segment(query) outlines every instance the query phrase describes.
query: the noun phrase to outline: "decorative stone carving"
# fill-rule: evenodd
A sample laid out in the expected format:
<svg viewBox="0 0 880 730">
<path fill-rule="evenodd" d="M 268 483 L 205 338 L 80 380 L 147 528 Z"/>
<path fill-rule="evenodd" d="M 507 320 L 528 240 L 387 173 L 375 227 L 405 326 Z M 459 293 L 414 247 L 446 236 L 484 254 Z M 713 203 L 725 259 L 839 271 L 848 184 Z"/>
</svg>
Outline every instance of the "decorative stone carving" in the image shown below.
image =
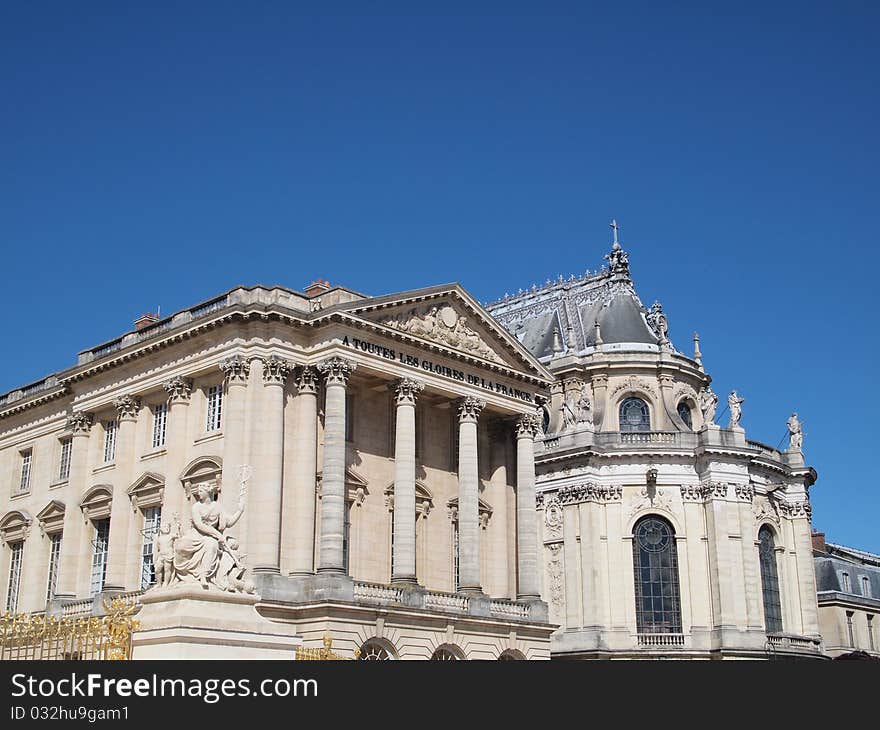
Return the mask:
<svg viewBox="0 0 880 730">
<path fill-rule="evenodd" d="M 357 369 L 357 363 L 337 356 L 335 356 L 321 362 L 317 366 L 318 370 L 324 375 L 327 385 L 340 385 L 345 386 L 350 376 Z"/>
<path fill-rule="evenodd" d="M 674 389 L 673 402 L 677 404 L 683 399 L 689 399 L 695 404 L 700 404 L 700 399 L 693 387 L 685 383 L 681 383 Z"/>
<path fill-rule="evenodd" d="M 557 616 L 561 616 L 564 611 L 564 589 L 562 558 L 562 543 L 556 543 L 548 545 L 550 556 L 547 573 L 549 588 L 551 605 L 555 610 Z"/>
<path fill-rule="evenodd" d="M 701 502 L 705 500 L 709 492 L 708 486 L 700 485 L 682 485 L 680 489 L 682 500 L 686 502 Z"/>
<path fill-rule="evenodd" d="M 319 375 L 316 369 L 310 366 L 298 368 L 295 374 L 295 386 L 299 394 L 317 394 L 319 383 Z"/>
<path fill-rule="evenodd" d="M 174 547 L 180 533 L 179 515 L 175 512 L 172 516 L 171 522 L 163 522 L 158 532 L 154 535 L 152 543 L 152 554 L 157 586 L 166 587 L 174 582 L 176 575 L 174 569 Z"/>
<path fill-rule="evenodd" d="M 67 418 L 66 428 L 71 431 L 74 435 L 87 435 L 93 424 L 93 415 L 82 411 L 73 411 Z"/>
<path fill-rule="evenodd" d="M 706 490 L 706 499 L 723 499 L 727 497 L 729 485 L 727 483 L 719 482 L 710 482 L 705 486 Z"/>
<path fill-rule="evenodd" d="M 544 519 L 546 530 L 545 541 L 560 539 L 562 537 L 563 523 L 563 507 L 558 497 L 553 494 L 546 502 L 544 506 Z"/>
<path fill-rule="evenodd" d="M 589 427 L 593 426 L 592 404 L 586 384 L 580 383 L 578 388 L 566 390 L 565 396 L 562 407 L 563 415 L 563 430 L 567 430 L 585 426 Z"/>
<path fill-rule="evenodd" d="M 418 396 L 425 387 L 421 381 L 411 378 L 403 378 L 389 386 L 394 391 L 397 405 L 408 404 L 415 405 Z"/>
<path fill-rule="evenodd" d="M 250 361 L 239 355 L 235 355 L 220 362 L 219 367 L 224 373 L 228 384 L 232 384 L 247 385 L 250 369 Z"/>
<path fill-rule="evenodd" d="M 789 450 L 798 452 L 802 450 L 802 441 L 803 437 L 802 430 L 802 424 L 799 420 L 796 412 L 794 412 L 787 422 L 790 441 Z"/>
<path fill-rule="evenodd" d="M 192 389 L 192 382 L 180 376 L 175 376 L 162 384 L 168 394 L 170 403 L 187 403 L 190 401 Z"/>
<path fill-rule="evenodd" d="M 468 325 L 466 317 L 458 314 L 452 306 L 445 304 L 421 309 L 415 308 L 385 320 L 383 324 L 393 329 L 437 342 L 458 350 L 474 354 L 491 361 L 502 362 L 495 353 L 486 343 L 479 334 Z"/>
<path fill-rule="evenodd" d="M 655 301 L 648 313 L 646 319 L 658 337 L 658 344 L 662 347 L 667 347 L 670 342 L 668 335 L 668 320 L 659 301 Z"/>
<path fill-rule="evenodd" d="M 560 504 L 577 504 L 587 502 L 600 502 L 604 503 L 621 500 L 623 491 L 621 486 L 603 486 L 593 482 L 587 482 L 580 484 L 569 485 L 560 489 L 557 495 Z"/>
<path fill-rule="evenodd" d="M 114 400 L 114 405 L 117 411 L 119 420 L 136 420 L 141 404 L 140 399 L 128 394 L 124 394 Z"/>
<path fill-rule="evenodd" d="M 734 489 L 737 499 L 744 502 L 752 502 L 754 498 L 754 488 L 750 485 L 737 484 Z"/>
<path fill-rule="evenodd" d="M 640 491 L 637 499 L 633 501 L 630 514 L 632 516 L 645 509 L 663 509 L 671 513 L 674 509 L 672 497 L 663 488 L 656 488 L 652 490 L 647 486 Z"/>
<path fill-rule="evenodd" d="M 656 391 L 648 382 L 634 375 L 630 376 L 618 384 L 612 391 L 612 397 L 624 391 L 643 392 L 655 397 L 657 396 Z"/>
<path fill-rule="evenodd" d="M 612 226 L 614 230 L 614 235 L 615 239 L 610 252 L 604 256 L 604 259 L 609 262 L 609 271 L 613 274 L 629 274 L 628 255 L 622 248 L 620 244 L 616 239 L 617 235 L 617 225 L 612 220 Z"/>
<path fill-rule="evenodd" d="M 283 387 L 287 378 L 293 367 L 292 363 L 288 360 L 279 357 L 275 355 L 271 355 L 263 361 L 263 369 L 262 374 L 264 385 L 278 385 Z"/>
<path fill-rule="evenodd" d="M 780 502 L 779 506 L 779 510 L 782 515 L 789 519 L 804 518 L 811 519 L 812 508 L 808 500 L 804 500 L 792 503 L 786 502 Z"/>
<path fill-rule="evenodd" d="M 540 420 L 536 414 L 530 413 L 528 414 L 522 414 L 518 419 L 516 425 L 516 434 L 518 438 L 525 437 L 529 437 L 534 438 L 537 434 L 541 424 Z"/>
<path fill-rule="evenodd" d="M 770 498 L 762 495 L 758 495 L 754 498 L 753 505 L 753 513 L 757 522 L 761 523 L 769 520 L 778 525 L 780 521 L 779 511 L 776 505 L 776 500 Z"/>
<path fill-rule="evenodd" d="M 715 426 L 714 420 L 717 407 L 718 398 L 708 385 L 701 391 L 699 399 L 699 404 L 703 417 L 704 424 L 707 426 Z"/>
<path fill-rule="evenodd" d="M 200 584 L 205 589 L 215 588 L 223 591 L 239 593 L 254 593 L 254 583 L 246 578 L 245 556 L 239 553 L 237 539 L 225 533 L 242 517 L 245 507 L 250 468 L 243 465 L 241 471 L 238 508 L 232 515 L 221 512 L 219 503 L 212 498 L 217 488 L 216 483 L 201 483 L 195 486 L 193 493 L 195 500 L 192 506 L 190 528 L 188 532 L 173 541 L 173 582 L 191 582 Z"/>
<path fill-rule="evenodd" d="M 728 427 L 730 429 L 738 428 L 742 413 L 742 405 L 745 401 L 745 399 L 739 397 L 735 389 L 734 389 L 728 397 L 728 404 L 730 412 L 730 419 Z"/>
<path fill-rule="evenodd" d="M 476 423 L 482 410 L 486 406 L 486 401 L 472 396 L 468 396 L 459 402 L 458 410 L 460 423 L 469 422 Z"/>
</svg>

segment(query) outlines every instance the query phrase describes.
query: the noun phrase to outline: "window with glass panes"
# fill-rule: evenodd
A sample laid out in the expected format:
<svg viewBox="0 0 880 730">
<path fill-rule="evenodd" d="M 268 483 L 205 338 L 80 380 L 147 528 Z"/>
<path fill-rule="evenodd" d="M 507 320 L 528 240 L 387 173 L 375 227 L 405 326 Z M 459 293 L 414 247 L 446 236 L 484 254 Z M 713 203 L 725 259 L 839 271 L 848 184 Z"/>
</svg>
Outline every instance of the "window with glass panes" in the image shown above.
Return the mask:
<svg viewBox="0 0 880 730">
<path fill-rule="evenodd" d="M 98 520 L 94 523 L 93 552 L 92 557 L 90 583 L 90 594 L 93 596 L 103 590 L 106 574 L 108 551 L 109 527 L 109 519 Z"/>
<path fill-rule="evenodd" d="M 167 406 L 164 402 L 153 407 L 153 420 L 151 444 L 154 449 L 159 448 L 165 445 L 166 435 Z"/>
<path fill-rule="evenodd" d="M 6 610 L 11 613 L 16 613 L 18 606 L 22 563 L 23 543 L 19 541 L 10 545 L 10 565 L 7 590 Z"/>
<path fill-rule="evenodd" d="M 18 492 L 26 492 L 29 490 L 33 458 L 33 453 L 32 448 L 21 452 L 20 476 Z"/>
<path fill-rule="evenodd" d="M 765 625 L 765 630 L 769 633 L 777 633 L 783 631 L 781 603 L 778 576 L 775 543 L 773 532 L 765 526 L 759 530 L 759 552 Z"/>
<path fill-rule="evenodd" d="M 634 527 L 633 552 L 637 627 L 638 633 L 682 633 L 677 554 L 674 532 L 670 524 L 661 518 L 649 516 L 640 520 Z"/>
<path fill-rule="evenodd" d="M 104 463 L 109 463 L 115 461 L 116 446 L 117 424 L 116 420 L 109 420 L 104 423 L 104 438 L 103 459 Z"/>
<path fill-rule="evenodd" d="M 153 538 L 159 531 L 161 516 L 161 507 L 151 507 L 143 511 L 144 521 L 142 547 L 141 576 L 141 589 L 146 589 L 155 583 L 155 568 L 153 560 Z"/>
<path fill-rule="evenodd" d="M 686 402 L 682 401 L 677 405 L 677 412 L 681 420 L 688 428 L 692 429 L 692 414 L 691 409 Z"/>
<path fill-rule="evenodd" d="M 47 590 L 47 601 L 54 599 L 56 591 L 57 579 L 60 561 L 62 533 L 54 533 L 49 536 L 50 543 L 49 546 L 49 560 Z"/>
<path fill-rule="evenodd" d="M 220 430 L 222 413 L 223 388 L 222 384 L 209 387 L 207 391 L 207 412 L 206 431 L 209 432 Z"/>
<path fill-rule="evenodd" d="M 453 591 L 458 591 L 460 581 L 459 560 L 459 533 L 458 522 L 456 519 L 452 524 L 452 562 L 453 584 Z"/>
<path fill-rule="evenodd" d="M 624 399 L 620 406 L 619 413 L 620 432 L 645 432 L 650 431 L 650 422 L 649 409 L 647 404 L 644 400 L 634 397 Z"/>
<path fill-rule="evenodd" d="M 65 438 L 60 441 L 60 450 L 59 469 L 58 476 L 59 480 L 66 480 L 69 478 L 72 447 L 72 438 Z"/>
</svg>

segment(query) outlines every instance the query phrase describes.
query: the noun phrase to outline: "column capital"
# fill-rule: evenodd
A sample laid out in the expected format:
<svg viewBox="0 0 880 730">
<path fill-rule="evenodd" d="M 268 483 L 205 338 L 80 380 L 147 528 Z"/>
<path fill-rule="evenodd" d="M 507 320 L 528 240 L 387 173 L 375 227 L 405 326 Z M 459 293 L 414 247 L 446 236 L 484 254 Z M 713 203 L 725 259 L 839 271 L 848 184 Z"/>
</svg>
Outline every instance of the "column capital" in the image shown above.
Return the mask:
<svg viewBox="0 0 880 730">
<path fill-rule="evenodd" d="M 129 394 L 125 394 L 112 401 L 117 411 L 117 416 L 119 421 L 135 421 L 141 406 L 140 399 Z"/>
<path fill-rule="evenodd" d="M 518 419 L 516 423 L 516 435 L 518 439 L 525 438 L 529 438 L 534 439 L 540 427 L 540 420 L 536 413 L 529 413 L 527 414 L 522 414 Z"/>
<path fill-rule="evenodd" d="M 324 375 L 327 385 L 338 385 L 345 386 L 352 372 L 356 370 L 357 366 L 356 362 L 341 357 L 335 356 L 318 363 L 317 368 Z"/>
<path fill-rule="evenodd" d="M 486 405 L 486 401 L 472 396 L 467 396 L 458 403 L 459 423 L 464 423 L 468 422 L 477 423 L 481 412 Z"/>
<path fill-rule="evenodd" d="M 240 355 L 234 355 L 219 362 L 219 368 L 224 372 L 226 381 L 230 385 L 247 385 L 250 369 L 250 361 Z"/>
<path fill-rule="evenodd" d="M 388 387 L 395 393 L 396 405 L 415 405 L 418 396 L 424 388 L 424 383 L 418 380 L 406 377 L 393 383 Z"/>
<path fill-rule="evenodd" d="M 191 396 L 193 382 L 180 376 L 174 376 L 162 384 L 168 394 L 170 403 L 189 403 Z"/>
<path fill-rule="evenodd" d="M 272 355 L 263 360 L 263 379 L 264 385 L 278 385 L 283 386 L 289 373 L 293 368 L 291 361 Z"/>
<path fill-rule="evenodd" d="M 66 429 L 70 430 L 74 436 L 87 436 L 93 424 L 93 414 L 81 411 L 73 411 L 68 416 L 66 424 Z"/>
<path fill-rule="evenodd" d="M 304 366 L 297 369 L 294 376 L 295 386 L 299 394 L 317 394 L 319 382 L 319 375 L 315 367 L 311 366 Z"/>
</svg>

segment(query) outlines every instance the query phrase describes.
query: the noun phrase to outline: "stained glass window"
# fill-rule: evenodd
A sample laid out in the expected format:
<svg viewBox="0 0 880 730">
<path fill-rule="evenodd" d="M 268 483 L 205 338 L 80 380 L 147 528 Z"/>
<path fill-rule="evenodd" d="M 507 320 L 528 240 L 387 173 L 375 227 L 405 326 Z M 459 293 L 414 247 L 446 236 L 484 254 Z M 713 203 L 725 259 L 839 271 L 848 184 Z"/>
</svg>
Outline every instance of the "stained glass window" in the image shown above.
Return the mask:
<svg viewBox="0 0 880 730">
<path fill-rule="evenodd" d="M 638 633 L 682 633 L 677 555 L 674 532 L 669 522 L 654 516 L 648 516 L 636 523 L 634 530 L 633 550 L 637 627 Z"/>
<path fill-rule="evenodd" d="M 650 421 L 648 405 L 642 399 L 634 397 L 627 398 L 621 403 L 619 413 L 620 427 L 620 431 L 627 432 L 645 432 L 650 431 Z"/>
<path fill-rule="evenodd" d="M 772 531 L 764 525 L 759 532 L 759 551 L 765 623 L 766 631 L 770 633 L 777 633 L 783 631 L 781 606 L 774 538 Z"/>
</svg>

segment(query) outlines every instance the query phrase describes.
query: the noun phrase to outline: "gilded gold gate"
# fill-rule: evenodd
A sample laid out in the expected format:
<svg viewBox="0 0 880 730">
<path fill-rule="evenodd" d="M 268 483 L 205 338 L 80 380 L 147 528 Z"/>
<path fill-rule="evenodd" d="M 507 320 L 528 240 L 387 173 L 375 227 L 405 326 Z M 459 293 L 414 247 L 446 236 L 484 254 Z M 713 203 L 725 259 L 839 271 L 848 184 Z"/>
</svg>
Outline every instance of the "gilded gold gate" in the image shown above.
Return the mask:
<svg viewBox="0 0 880 730">
<path fill-rule="evenodd" d="M 101 617 L 89 616 L 78 617 L 50 616 L 6 613 L 0 616 L 0 660 L 123 660 L 131 658 L 131 636 L 140 624 L 131 617 L 138 608 L 137 604 L 120 597 L 103 602 L 107 614 Z"/>
</svg>

